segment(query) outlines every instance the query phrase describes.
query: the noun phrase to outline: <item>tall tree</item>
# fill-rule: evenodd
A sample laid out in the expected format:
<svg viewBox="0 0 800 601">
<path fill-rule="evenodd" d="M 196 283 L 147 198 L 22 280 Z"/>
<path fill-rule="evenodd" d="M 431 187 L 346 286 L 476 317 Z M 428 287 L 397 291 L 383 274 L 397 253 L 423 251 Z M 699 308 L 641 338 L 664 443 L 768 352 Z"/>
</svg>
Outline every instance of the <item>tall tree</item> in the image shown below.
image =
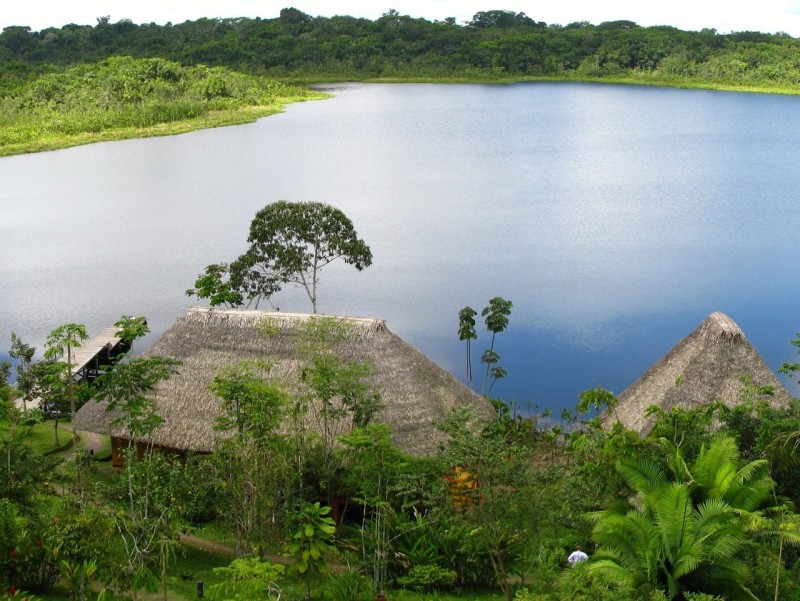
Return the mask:
<svg viewBox="0 0 800 601">
<path fill-rule="evenodd" d="M 145 317 L 141 316 L 136 316 L 124 315 L 113 325 L 119 328 L 116 334 L 128 349 L 132 345 L 133 341 L 146 335 L 150 331 Z"/>
<path fill-rule="evenodd" d="M 33 359 L 36 349 L 32 346 L 25 343 L 16 334 L 12 332 L 11 337 L 11 345 L 10 356 L 19 362 L 16 368 L 17 373 L 16 384 L 17 388 L 20 392 L 23 403 L 23 410 L 27 411 L 27 402 L 31 400 L 31 393 L 32 383 L 30 373 Z"/>
<path fill-rule="evenodd" d="M 225 434 L 215 441 L 218 452 L 212 460 L 218 485 L 225 493 L 228 500 L 225 514 L 235 527 L 237 553 L 252 548 L 257 538 L 261 540 L 280 523 L 279 500 L 288 494 L 291 473 L 285 445 L 276 433 L 287 401 L 287 394 L 269 379 L 269 365 L 263 362 L 242 362 L 223 367 L 214 378 L 210 390 L 222 400 L 220 417 L 216 420 L 215 429 Z"/>
<path fill-rule="evenodd" d="M 450 473 L 454 523 L 464 526 L 471 533 L 468 544 L 474 554 L 490 559 L 496 584 L 502 589 L 505 599 L 511 601 L 513 593 L 509 579 L 536 532 L 535 524 L 541 515 L 529 486 L 534 461 L 528 444 L 531 436 L 515 436 L 514 431 L 499 427 L 495 420 L 486 421 L 469 408 L 452 411 L 438 427 L 449 436 L 447 448 L 442 455 L 442 473 Z"/>
<path fill-rule="evenodd" d="M 124 354 L 114 368 L 99 378 L 99 390 L 95 398 L 108 401 L 107 411 L 116 411 L 120 414 L 111 421 L 112 425 L 125 427 L 129 447 L 125 450 L 124 479 L 120 481 L 120 487 L 124 487 L 126 510 L 116 515 L 115 524 L 125 551 L 125 563 L 119 574 L 131 589 L 135 601 L 137 586 L 154 581 L 159 551 L 164 552 L 163 540 L 175 536 L 170 526 L 174 510 L 171 499 L 170 483 L 173 467 L 162 454 L 155 452 L 152 435 L 164 421 L 157 413 L 156 392 L 158 384 L 176 373 L 181 361 L 158 356 L 126 360 Z M 136 443 L 144 444 L 144 449 L 139 458 Z"/>
<path fill-rule="evenodd" d="M 471 348 L 471 341 L 477 339 L 477 334 L 475 328 L 476 323 L 475 320 L 476 311 L 468 306 L 466 306 L 459 311 L 459 340 L 466 341 L 466 347 L 467 355 L 466 359 L 467 373 L 467 380 L 468 386 L 472 387 L 472 371 Z"/>
<path fill-rule="evenodd" d="M 486 328 L 492 333 L 490 348 L 486 351 L 482 357 L 482 362 L 486 364 L 486 372 L 484 378 L 482 389 L 482 394 L 487 394 L 486 386 L 491 374 L 493 382 L 505 375 L 505 370 L 495 365 L 499 360 L 499 356 L 494 350 L 496 335 L 506 329 L 508 325 L 512 302 L 501 297 L 495 297 L 489 300 L 489 305 L 482 310 L 481 314 L 485 319 Z"/>
<path fill-rule="evenodd" d="M 358 237 L 351 220 L 340 210 L 332 206 L 317 202 L 299 202 L 279 201 L 269 205 L 258 211 L 251 224 L 248 240 L 250 247 L 236 262 L 237 268 L 245 267 L 248 272 L 247 280 L 252 285 L 247 291 L 248 298 L 259 294 L 269 296 L 276 282 L 297 284 L 304 289 L 312 305 L 313 312 L 317 313 L 317 292 L 320 271 L 327 265 L 339 259 L 361 271 L 372 264 L 372 254 L 366 243 Z"/>
<path fill-rule="evenodd" d="M 46 359 L 57 360 L 66 356 L 66 364 L 67 384 L 70 403 L 70 408 L 73 442 L 77 441 L 77 431 L 75 422 L 76 404 L 75 386 L 73 368 L 73 355 L 74 349 L 80 347 L 82 342 L 88 338 L 86 327 L 82 324 L 69 323 L 58 327 L 49 334 L 46 341 L 46 349 L 44 355 Z"/>
<path fill-rule="evenodd" d="M 506 375 L 505 369 L 497 365 L 500 358 L 499 354 L 494 350 L 496 335 L 507 329 L 512 302 L 501 297 L 493 297 L 489 302 L 487 306 L 481 311 L 481 315 L 484 319 L 487 330 L 492 334 L 489 348 L 484 351 L 481 357 L 481 363 L 487 364 L 481 389 L 481 395 L 487 395 L 496 381 Z M 468 383 L 471 387 L 472 379 L 471 341 L 477 339 L 477 334 L 475 330 L 475 317 L 478 313 L 468 305 L 459 311 L 459 339 L 467 342 L 467 373 Z"/>
</svg>

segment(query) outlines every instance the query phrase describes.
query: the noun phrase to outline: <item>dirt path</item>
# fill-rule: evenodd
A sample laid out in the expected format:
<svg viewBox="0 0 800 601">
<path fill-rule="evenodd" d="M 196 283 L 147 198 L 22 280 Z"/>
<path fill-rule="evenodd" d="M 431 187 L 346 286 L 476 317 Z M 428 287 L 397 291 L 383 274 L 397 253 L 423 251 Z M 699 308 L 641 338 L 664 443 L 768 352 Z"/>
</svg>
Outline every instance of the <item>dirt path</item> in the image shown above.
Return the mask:
<svg viewBox="0 0 800 601">
<path fill-rule="evenodd" d="M 182 544 L 203 550 L 218 553 L 222 555 L 227 555 L 234 556 L 235 552 L 233 547 L 195 536 L 187 534 L 181 534 L 179 539 Z"/>
<path fill-rule="evenodd" d="M 181 534 L 179 539 L 182 544 L 203 550 L 231 556 L 235 556 L 235 551 L 234 547 L 196 536 L 188 534 Z M 290 563 L 289 559 L 280 555 L 274 554 L 268 554 L 264 557 L 273 563 L 286 564 Z"/>
<path fill-rule="evenodd" d="M 189 534 L 181 534 L 179 539 L 182 544 L 206 551 L 214 552 L 223 555 L 234 557 L 236 552 L 232 546 L 227 545 Z M 287 565 L 292 562 L 290 558 L 275 554 L 267 554 L 263 557 L 273 563 Z M 347 570 L 347 566 L 335 562 L 331 562 L 327 565 L 332 573 L 340 573 Z"/>
<path fill-rule="evenodd" d="M 77 433 L 81 440 L 80 445 L 81 447 L 96 453 L 107 448 L 107 444 L 103 435 L 92 432 L 84 431 L 78 431 Z"/>
</svg>

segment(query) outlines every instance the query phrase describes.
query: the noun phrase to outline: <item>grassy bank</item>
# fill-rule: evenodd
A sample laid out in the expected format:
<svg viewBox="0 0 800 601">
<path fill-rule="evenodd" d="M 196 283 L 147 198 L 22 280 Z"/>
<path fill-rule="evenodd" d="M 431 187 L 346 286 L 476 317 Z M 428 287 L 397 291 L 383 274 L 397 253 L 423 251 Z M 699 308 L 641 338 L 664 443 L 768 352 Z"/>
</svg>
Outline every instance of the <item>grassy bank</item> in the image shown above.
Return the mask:
<svg viewBox="0 0 800 601">
<path fill-rule="evenodd" d="M 0 156 L 55 149 L 102 141 L 184 133 L 193 130 L 252 122 L 261 117 L 278 112 L 291 102 L 324 98 L 325 94 L 263 77 L 244 74 L 217 67 L 187 67 L 161 59 L 134 59 L 130 57 L 114 57 L 100 63 L 76 66 L 46 73 L 7 89 L 0 97 Z"/>
<path fill-rule="evenodd" d="M 96 131 L 89 131 L 72 134 L 66 134 L 55 132 L 44 132 L 41 136 L 23 142 L 0 145 L 0 157 L 67 148 L 91 143 L 180 134 L 203 129 L 251 123 L 262 117 L 281 112 L 287 104 L 309 99 L 308 97 L 283 97 L 280 102 L 268 105 L 250 106 L 214 111 L 194 118 L 165 122 L 143 127 L 122 127 Z M 316 94 L 310 98 L 326 98 L 324 94 Z"/>
<path fill-rule="evenodd" d="M 799 94 L 800 88 L 767 81 L 734 82 L 729 80 L 667 75 L 661 72 L 629 71 L 599 76 L 573 73 L 568 75 L 511 77 L 500 72 L 474 70 L 459 76 L 415 75 L 402 73 L 395 76 L 353 78 L 345 74 L 306 73 L 284 76 L 282 81 L 233 72 L 222 68 L 186 67 L 160 59 L 133 59 L 129 57 L 116 57 L 94 65 L 83 65 L 42 75 L 0 98 L 0 157 L 65 148 L 89 143 L 185 133 L 195 130 L 248 123 L 283 110 L 288 103 L 330 97 L 307 86 L 357 81 L 367 83 L 443 83 L 510 84 L 520 82 L 580 82 L 784 94 Z"/>
</svg>

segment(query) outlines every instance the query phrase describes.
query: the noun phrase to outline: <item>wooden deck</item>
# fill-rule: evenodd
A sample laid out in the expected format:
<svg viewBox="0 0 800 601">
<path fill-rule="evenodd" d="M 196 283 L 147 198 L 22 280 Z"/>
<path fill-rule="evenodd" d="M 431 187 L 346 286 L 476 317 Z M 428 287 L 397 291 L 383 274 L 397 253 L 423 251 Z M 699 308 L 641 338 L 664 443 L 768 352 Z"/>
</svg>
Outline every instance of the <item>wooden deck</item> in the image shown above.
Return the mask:
<svg viewBox="0 0 800 601">
<path fill-rule="evenodd" d="M 95 377 L 101 373 L 101 368 L 110 364 L 115 357 L 127 350 L 126 346 L 116 334 L 120 328 L 113 326 L 104 329 L 96 336 L 84 342 L 78 347 L 73 350 L 72 365 L 73 374 L 77 377 L 83 379 Z"/>
</svg>

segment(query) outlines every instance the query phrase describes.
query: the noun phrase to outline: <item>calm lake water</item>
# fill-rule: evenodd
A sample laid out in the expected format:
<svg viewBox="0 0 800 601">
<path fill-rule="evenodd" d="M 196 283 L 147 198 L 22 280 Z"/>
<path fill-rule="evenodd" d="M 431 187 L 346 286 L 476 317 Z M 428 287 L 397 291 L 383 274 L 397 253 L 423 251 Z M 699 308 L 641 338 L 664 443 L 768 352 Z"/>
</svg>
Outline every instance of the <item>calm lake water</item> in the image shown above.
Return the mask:
<svg viewBox="0 0 800 601">
<path fill-rule="evenodd" d="M 12 330 L 40 349 L 48 332 L 64 322 L 85 323 L 93 335 L 123 314 L 146 314 L 153 331 L 141 351 L 195 303 L 183 294 L 206 264 L 233 259 L 244 250 L 249 222 L 260 207 L 279 199 L 324 201 L 344 210 L 374 252 L 374 266 L 360 273 L 346 266 L 331 266 L 321 275 L 320 312 L 385 318 L 389 328 L 463 380 L 465 351 L 457 336 L 457 311 L 467 304 L 478 310 L 498 294 L 514 303 L 508 331 L 498 336 L 496 347 L 509 374 L 492 392 L 526 406 L 572 407 L 580 391 L 600 384 L 618 394 L 715 309 L 732 316 L 772 369 L 797 357 L 789 341 L 800 328 L 800 244 L 797 239 L 800 205 L 800 97 L 567 83 L 531 83 L 513 85 L 345 85 L 334 88 L 335 99 L 298 104 L 254 124 L 201 131 L 179 136 L 98 144 L 0 160 L 0 355 L 7 355 Z M 290 288 L 273 299 L 283 311 L 310 311 L 302 292 Z M 483 336 L 477 343 L 477 357 L 489 341 Z"/>
</svg>

